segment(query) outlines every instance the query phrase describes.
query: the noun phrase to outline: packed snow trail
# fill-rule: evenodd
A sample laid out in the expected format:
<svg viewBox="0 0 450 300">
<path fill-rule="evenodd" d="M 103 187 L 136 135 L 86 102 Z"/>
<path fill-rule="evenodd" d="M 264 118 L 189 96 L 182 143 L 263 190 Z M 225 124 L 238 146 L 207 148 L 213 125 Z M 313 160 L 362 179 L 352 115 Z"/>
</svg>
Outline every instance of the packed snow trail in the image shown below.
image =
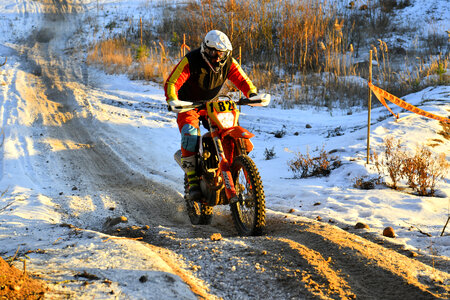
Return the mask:
<svg viewBox="0 0 450 300">
<path fill-rule="evenodd" d="M 172 200 L 180 197 L 176 192 L 146 178 L 125 164 L 137 160 L 130 149 L 121 149 L 127 152 L 124 156 L 114 152 L 115 136 L 92 117 L 92 110 L 88 101 L 90 91 L 86 84 L 89 76 L 85 66 L 75 55 L 71 57 L 63 54 L 74 50 L 67 47 L 70 43 L 69 39 L 82 21 L 77 13 L 83 9 L 82 1 L 41 1 L 40 5 L 32 5 L 34 13 L 39 14 L 41 20 L 30 35 L 14 48 L 20 62 L 20 68 L 7 71 L 8 82 L 3 94 L 5 101 L 2 105 L 3 124 L 5 139 L 3 169 L 18 171 L 11 176 L 24 175 L 29 181 L 30 190 L 44 191 L 49 205 L 53 202 L 61 216 L 60 220 L 48 216 L 44 217 L 65 227 L 68 222 L 84 229 L 102 230 L 107 217 L 116 207 L 116 203 L 123 203 L 116 213 L 122 209 L 133 211 L 135 219 L 152 224 L 177 223 L 177 204 Z M 51 298 L 66 294 L 83 298 L 97 292 L 96 288 L 90 291 L 73 291 L 61 290 L 59 283 L 66 281 L 66 276 L 83 274 L 77 267 L 96 266 L 106 272 L 110 268 L 118 269 L 124 256 L 134 260 L 135 270 L 145 270 L 154 274 L 152 278 L 160 282 L 162 290 L 152 288 L 160 296 L 166 298 L 192 298 L 193 294 L 182 281 L 174 277 L 176 272 L 169 265 L 175 265 L 167 254 L 164 260 L 155 257 L 152 250 L 147 248 L 146 253 L 142 258 L 132 259 L 143 249 L 133 248 L 136 253 L 127 253 L 128 244 L 118 241 L 110 249 L 117 249 L 118 258 L 106 258 L 110 252 L 107 244 L 89 245 L 74 243 L 65 248 L 71 253 L 83 257 L 85 251 L 94 251 L 88 264 L 82 263 L 66 268 L 69 261 L 62 256 L 55 260 L 54 256 L 48 257 L 49 249 L 39 252 L 43 260 L 37 259 L 34 268 L 41 278 L 46 278 L 56 294 L 49 293 Z M 48 234 L 56 246 L 60 240 L 65 242 L 72 235 L 48 228 Z M 37 250 L 35 245 L 29 245 L 34 239 L 31 235 L 22 246 L 22 256 L 27 250 L 33 253 Z M 116 277 L 119 282 L 127 272 L 123 270 L 123 275 L 109 274 L 109 278 Z M 28 13 L 25 9 L 36 2 L 24 2 L 24 16 Z M 130 293 L 130 288 L 119 288 L 117 293 Z M 105 248 L 105 255 L 94 253 Z M 100 289 L 108 289 L 110 282 Z M 60 270 L 50 269 L 59 265 Z M 28 234 L 34 232 L 26 228 Z M 168 289 L 171 285 L 175 290 Z"/>
<path fill-rule="evenodd" d="M 113 102 L 118 96 L 101 92 L 78 53 L 80 49 L 71 48 L 70 39 L 82 21 L 83 1 L 40 1 L 40 7 L 30 6 L 42 13 L 42 21 L 17 50 L 24 68 L 12 71 L 3 106 L 3 121 L 22 123 L 17 132 L 7 132 L 7 145 L 15 148 L 25 159 L 17 164 L 35 186 L 45 187 L 47 197 L 55 203 L 62 218 L 57 221 L 69 231 L 67 239 L 76 239 L 79 232 L 101 232 L 133 239 L 142 238 L 141 242 L 124 239 L 139 246 L 136 256 L 141 255 L 147 260 L 162 260 L 154 270 L 167 275 L 158 277 L 162 289 L 177 280 L 186 283 L 192 293 L 181 292 L 183 287 L 167 294 L 175 298 L 194 298 L 257 299 L 264 297 L 271 299 L 445 299 L 448 295 L 448 261 L 437 263 L 435 268 L 410 257 L 411 252 L 403 249 L 392 249 L 342 230 L 331 224 L 268 210 L 266 236 L 237 238 L 228 210 L 217 208 L 212 226 L 191 226 L 185 213 L 183 199 L 176 189 L 157 181 L 171 182 L 172 178 L 164 178 L 164 172 L 152 168 L 151 162 L 156 157 L 141 157 L 127 140 L 100 119 L 96 104 L 98 96 Z M 88 272 L 96 275 L 100 285 L 117 277 L 102 266 L 115 258 L 101 256 L 106 246 L 96 248 L 92 255 L 99 266 L 92 265 Z M 138 295 L 122 294 L 124 298 L 140 298 L 159 299 L 163 294 L 153 292 L 154 285 L 146 286 L 144 278 Z M 104 226 L 107 217 L 124 214 L 135 226 L 117 228 Z M 51 273 L 67 275 L 55 264 L 46 270 L 31 261 L 28 269 L 47 276 Z M 118 287 L 132 285 L 136 278 L 121 277 L 120 281 L 114 282 Z M 64 260 L 65 250 L 43 254 Z M 86 296 L 82 290 L 74 290 L 70 297 L 81 298 Z M 107 293 L 100 289 L 96 297 L 107 298 Z M 222 238 L 216 241 L 210 238 L 215 233 L 221 233 Z M 104 241 L 113 240 L 119 237 L 110 236 Z M 159 256 L 145 256 L 147 251 Z M 154 118 L 165 119 L 162 113 Z M 117 265 L 110 268 L 117 270 Z"/>
<path fill-rule="evenodd" d="M 46 132 L 42 143 L 34 146 L 42 149 L 41 153 L 48 155 L 46 161 L 49 161 L 48 172 L 54 182 L 61 181 L 61 176 L 65 176 L 64 181 L 70 181 L 82 193 L 91 198 L 92 204 L 100 207 L 104 206 L 101 199 L 92 196 L 91 191 L 100 191 L 114 195 L 115 201 L 129 205 L 131 211 L 152 212 L 152 215 L 142 214 L 142 221 L 149 219 L 159 225 L 174 217 L 174 198 L 179 198 L 178 194 L 138 174 L 125 164 L 129 159 L 133 160 L 134 153 L 116 153 L 114 147 L 115 135 L 93 117 L 91 105 L 89 101 L 91 91 L 84 83 L 89 80 L 86 68 L 77 58 L 64 55 L 66 43 L 76 28 L 80 19 L 76 13 L 65 13 L 75 10 L 67 1 L 51 1 L 45 11 L 56 11 L 57 13 L 44 14 L 43 26 L 31 34 L 23 50 L 26 59 L 32 70 L 28 77 L 18 83 L 17 90 L 24 101 L 25 110 L 30 112 L 32 125 L 44 128 Z M 91 226 L 99 225 L 105 220 L 92 220 Z M 55 172 L 58 168 L 62 172 Z M 149 197 L 154 199 L 149 202 Z"/>
</svg>

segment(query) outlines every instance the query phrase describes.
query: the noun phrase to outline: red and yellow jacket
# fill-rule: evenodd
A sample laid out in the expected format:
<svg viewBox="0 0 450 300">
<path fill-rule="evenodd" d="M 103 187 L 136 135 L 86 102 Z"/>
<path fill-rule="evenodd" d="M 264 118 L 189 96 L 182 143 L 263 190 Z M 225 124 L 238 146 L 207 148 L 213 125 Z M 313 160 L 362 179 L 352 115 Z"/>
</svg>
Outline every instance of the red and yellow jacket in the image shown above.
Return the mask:
<svg viewBox="0 0 450 300">
<path fill-rule="evenodd" d="M 217 72 L 213 71 L 203 58 L 200 52 L 200 47 L 188 53 L 178 64 L 174 69 L 166 81 L 164 88 L 167 102 L 174 100 L 181 100 L 194 102 L 210 100 L 217 96 L 226 80 L 229 80 L 248 97 L 250 93 L 257 93 L 256 88 L 234 58 L 229 56 L 223 67 Z"/>
</svg>

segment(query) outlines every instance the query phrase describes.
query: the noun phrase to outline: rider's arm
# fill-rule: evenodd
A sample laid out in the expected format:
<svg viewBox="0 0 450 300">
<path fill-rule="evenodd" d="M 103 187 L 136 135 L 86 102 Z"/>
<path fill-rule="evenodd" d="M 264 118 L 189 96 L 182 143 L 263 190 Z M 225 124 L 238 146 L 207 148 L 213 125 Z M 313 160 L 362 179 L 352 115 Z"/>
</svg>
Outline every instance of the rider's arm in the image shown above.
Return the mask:
<svg viewBox="0 0 450 300">
<path fill-rule="evenodd" d="M 164 88 L 165 92 L 166 100 L 168 102 L 175 100 L 178 100 L 178 91 L 190 76 L 190 72 L 188 60 L 185 56 L 172 71 L 172 72 L 166 81 Z"/>
<path fill-rule="evenodd" d="M 240 90 L 244 93 L 246 97 L 250 97 L 248 96 L 253 93 L 257 93 L 257 89 L 256 88 L 243 70 L 238 63 L 233 57 L 232 59 L 232 63 L 227 78 Z"/>
</svg>

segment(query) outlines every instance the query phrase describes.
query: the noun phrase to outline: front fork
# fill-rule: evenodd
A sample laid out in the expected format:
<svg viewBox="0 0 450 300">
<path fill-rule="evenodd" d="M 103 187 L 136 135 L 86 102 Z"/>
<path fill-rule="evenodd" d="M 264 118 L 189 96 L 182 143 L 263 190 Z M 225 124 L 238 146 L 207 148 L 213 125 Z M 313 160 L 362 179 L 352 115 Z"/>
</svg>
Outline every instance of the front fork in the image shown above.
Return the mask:
<svg viewBox="0 0 450 300">
<path fill-rule="evenodd" d="M 225 192 L 228 200 L 232 203 L 236 202 L 238 200 L 234 184 L 231 173 L 231 169 L 228 161 L 225 156 L 225 153 L 222 146 L 222 142 L 217 135 L 213 137 L 217 152 L 219 161 L 219 168 L 223 176 L 225 187 Z"/>
</svg>

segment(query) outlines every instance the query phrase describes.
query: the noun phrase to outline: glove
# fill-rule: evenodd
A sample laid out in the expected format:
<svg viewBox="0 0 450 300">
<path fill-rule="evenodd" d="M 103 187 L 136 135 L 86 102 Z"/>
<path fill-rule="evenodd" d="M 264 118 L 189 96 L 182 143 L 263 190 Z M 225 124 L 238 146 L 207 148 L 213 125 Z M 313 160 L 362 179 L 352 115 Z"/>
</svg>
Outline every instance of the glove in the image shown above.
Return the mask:
<svg viewBox="0 0 450 300">
<path fill-rule="evenodd" d="M 180 106 L 180 101 L 178 100 L 172 100 L 168 101 L 168 109 L 169 111 L 173 111 L 174 107 L 179 106 Z"/>
</svg>

